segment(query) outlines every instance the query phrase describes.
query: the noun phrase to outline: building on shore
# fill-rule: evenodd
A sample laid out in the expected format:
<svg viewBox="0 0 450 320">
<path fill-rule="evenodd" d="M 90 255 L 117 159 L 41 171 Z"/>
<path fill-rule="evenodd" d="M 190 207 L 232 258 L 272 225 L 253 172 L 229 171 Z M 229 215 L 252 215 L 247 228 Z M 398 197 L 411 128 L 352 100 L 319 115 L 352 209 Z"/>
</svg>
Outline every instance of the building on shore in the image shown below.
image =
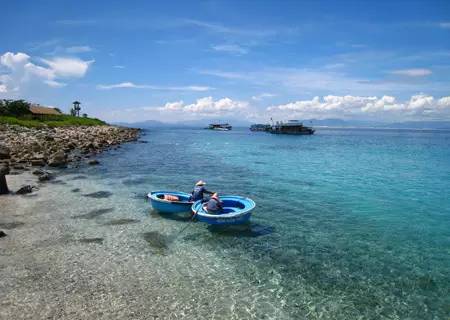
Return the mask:
<svg viewBox="0 0 450 320">
<path fill-rule="evenodd" d="M 31 113 L 31 117 L 34 119 L 38 119 L 43 120 L 54 118 L 56 116 L 64 115 L 60 111 L 55 108 L 45 107 L 42 106 L 37 104 L 32 104 L 29 109 Z"/>
</svg>

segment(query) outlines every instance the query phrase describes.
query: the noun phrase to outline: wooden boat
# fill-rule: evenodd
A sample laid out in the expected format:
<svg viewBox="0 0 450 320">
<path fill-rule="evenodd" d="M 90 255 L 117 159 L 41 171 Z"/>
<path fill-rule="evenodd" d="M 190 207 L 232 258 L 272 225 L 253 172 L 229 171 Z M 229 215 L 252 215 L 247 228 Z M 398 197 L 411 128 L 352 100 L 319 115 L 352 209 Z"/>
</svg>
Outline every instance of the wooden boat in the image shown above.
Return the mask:
<svg viewBox="0 0 450 320">
<path fill-rule="evenodd" d="M 170 213 L 189 212 L 194 202 L 189 201 L 191 194 L 186 193 L 177 191 L 153 191 L 148 194 L 148 197 L 153 208 L 153 209 L 163 213 Z M 171 198 L 175 199 L 175 196 L 177 200 L 167 200 Z"/>
<path fill-rule="evenodd" d="M 232 225 L 241 224 L 247 222 L 250 218 L 252 210 L 254 209 L 256 205 L 254 201 L 248 198 L 237 196 L 229 195 L 221 196 L 220 199 L 223 204 L 223 208 L 222 212 L 218 214 L 214 214 L 208 213 L 204 207 L 204 203 L 200 200 L 195 202 L 192 206 L 192 212 L 197 213 L 196 216 L 199 221 L 209 223 L 207 224 L 222 225 Z"/>
</svg>

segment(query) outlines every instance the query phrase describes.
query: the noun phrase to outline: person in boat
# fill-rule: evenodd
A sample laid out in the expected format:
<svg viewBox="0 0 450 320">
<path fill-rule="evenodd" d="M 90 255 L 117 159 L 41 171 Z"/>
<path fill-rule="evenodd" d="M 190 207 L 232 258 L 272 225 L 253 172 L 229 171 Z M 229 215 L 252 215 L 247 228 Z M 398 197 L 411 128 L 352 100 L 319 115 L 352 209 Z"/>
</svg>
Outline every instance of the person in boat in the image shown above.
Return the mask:
<svg viewBox="0 0 450 320">
<path fill-rule="evenodd" d="M 195 201 L 193 202 L 200 200 L 204 200 L 204 194 L 208 194 L 210 195 L 214 194 L 214 192 L 208 191 L 205 187 L 206 183 L 203 181 L 201 180 L 197 182 L 192 192 L 192 194 L 190 198 L 190 201 Z"/>
<path fill-rule="evenodd" d="M 223 207 L 223 204 L 220 199 L 217 193 L 214 193 L 209 200 L 204 206 L 204 210 L 211 214 L 218 214 L 222 211 Z"/>
</svg>

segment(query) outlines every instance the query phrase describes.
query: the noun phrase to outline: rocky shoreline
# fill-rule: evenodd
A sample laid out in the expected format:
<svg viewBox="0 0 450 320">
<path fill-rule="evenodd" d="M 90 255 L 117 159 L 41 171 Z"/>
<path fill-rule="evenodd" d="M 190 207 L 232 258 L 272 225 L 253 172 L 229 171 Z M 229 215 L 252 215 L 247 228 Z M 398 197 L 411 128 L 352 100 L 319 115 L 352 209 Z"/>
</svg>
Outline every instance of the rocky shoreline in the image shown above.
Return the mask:
<svg viewBox="0 0 450 320">
<path fill-rule="evenodd" d="M 91 156 L 111 148 L 117 148 L 122 143 L 136 141 L 140 135 L 140 129 L 111 126 L 107 125 L 101 126 L 84 126 L 68 127 L 46 128 L 29 128 L 13 125 L 0 125 L 0 178 L 7 174 L 12 174 L 34 169 L 34 173 L 38 176 L 40 181 L 50 178 L 45 171 L 36 169 L 44 169 L 47 167 L 54 167 L 63 168 L 69 165 L 85 161 L 90 164 L 98 164 L 98 161 L 94 159 L 89 159 Z"/>
</svg>

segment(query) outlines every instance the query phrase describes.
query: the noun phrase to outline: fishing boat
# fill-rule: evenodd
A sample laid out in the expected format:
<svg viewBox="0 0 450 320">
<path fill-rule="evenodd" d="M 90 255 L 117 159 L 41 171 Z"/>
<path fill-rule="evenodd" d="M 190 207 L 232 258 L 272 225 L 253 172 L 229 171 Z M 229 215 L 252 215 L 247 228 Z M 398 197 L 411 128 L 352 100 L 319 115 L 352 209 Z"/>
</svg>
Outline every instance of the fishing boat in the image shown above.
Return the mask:
<svg viewBox="0 0 450 320">
<path fill-rule="evenodd" d="M 192 212 L 196 213 L 196 217 L 199 221 L 204 222 L 209 224 L 220 225 L 231 225 L 242 224 L 248 221 L 250 218 L 252 210 L 254 209 L 256 205 L 254 201 L 248 198 L 237 196 L 229 195 L 221 196 L 220 199 L 223 205 L 223 210 L 218 214 L 212 214 L 207 212 L 201 200 L 195 202 L 192 206 Z"/>
<path fill-rule="evenodd" d="M 213 124 L 208 124 L 210 125 L 206 128 L 204 129 L 207 129 L 219 131 L 230 131 L 232 128 L 232 126 L 227 123 L 211 123 Z"/>
<path fill-rule="evenodd" d="M 148 197 L 153 208 L 153 209 L 163 213 L 171 213 L 190 212 L 193 203 L 190 199 L 191 194 L 186 193 L 177 191 L 153 191 L 148 194 Z"/>
</svg>

